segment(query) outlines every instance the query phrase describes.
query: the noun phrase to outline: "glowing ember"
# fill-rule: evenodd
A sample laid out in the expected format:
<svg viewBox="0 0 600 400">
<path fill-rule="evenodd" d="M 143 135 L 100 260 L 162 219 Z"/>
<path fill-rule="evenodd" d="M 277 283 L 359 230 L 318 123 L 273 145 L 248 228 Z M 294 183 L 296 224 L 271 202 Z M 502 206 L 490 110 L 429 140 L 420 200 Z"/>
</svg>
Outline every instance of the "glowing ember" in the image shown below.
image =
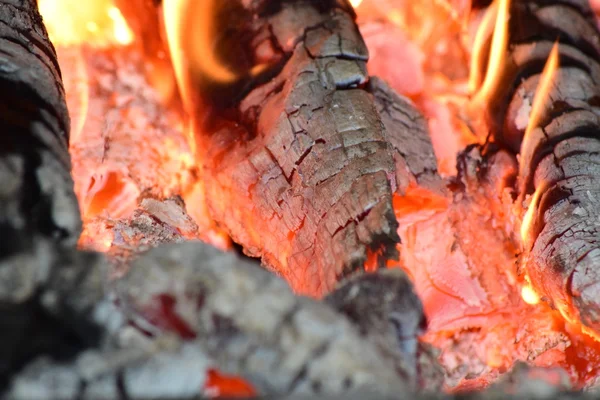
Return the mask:
<svg viewBox="0 0 600 400">
<path fill-rule="evenodd" d="M 101 47 L 108 47 L 115 44 L 126 45 L 132 43 L 134 37 L 119 9 L 115 7 L 112 0 L 79 1 L 75 0 L 39 0 L 38 5 L 51 40 L 56 45 L 71 45 L 84 44 Z"/>
</svg>

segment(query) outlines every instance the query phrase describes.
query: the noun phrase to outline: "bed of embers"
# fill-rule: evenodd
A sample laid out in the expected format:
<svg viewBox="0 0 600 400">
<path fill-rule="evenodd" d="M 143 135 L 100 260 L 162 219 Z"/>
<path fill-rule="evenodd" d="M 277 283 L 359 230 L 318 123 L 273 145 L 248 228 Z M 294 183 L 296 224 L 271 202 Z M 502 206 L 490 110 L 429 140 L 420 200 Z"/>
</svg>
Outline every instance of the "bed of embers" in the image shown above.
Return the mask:
<svg viewBox="0 0 600 400">
<path fill-rule="evenodd" d="M 4 129 L 0 173 L 0 317 L 3 323 L 0 346 L 0 389 L 7 398 L 301 397 L 460 398 L 595 398 L 600 372 L 600 113 L 600 38 L 593 0 L 545 0 L 325 0 L 180 0 L 0 0 L 0 85 L 8 99 L 0 109 Z"/>
</svg>

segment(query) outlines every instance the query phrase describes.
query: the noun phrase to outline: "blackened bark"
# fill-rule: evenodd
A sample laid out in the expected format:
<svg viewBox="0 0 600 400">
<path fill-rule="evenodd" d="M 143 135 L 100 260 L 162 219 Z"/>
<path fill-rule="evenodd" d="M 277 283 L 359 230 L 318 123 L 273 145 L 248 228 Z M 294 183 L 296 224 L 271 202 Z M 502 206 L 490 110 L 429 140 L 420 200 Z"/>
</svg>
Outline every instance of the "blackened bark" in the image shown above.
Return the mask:
<svg viewBox="0 0 600 400">
<path fill-rule="evenodd" d="M 0 234 L 3 238 L 0 245 L 0 259 L 23 249 L 34 235 L 40 234 L 70 244 L 75 244 L 81 228 L 78 205 L 73 190 L 68 149 L 69 121 L 59 67 L 54 49 L 48 38 L 35 0 L 3 0 L 0 4 L 0 25 L 2 56 L 0 60 L 0 90 L 4 99 L 0 107 L 0 119 L 3 131 L 1 136 L 0 169 Z"/>
<path fill-rule="evenodd" d="M 579 322 L 600 333 L 600 211 L 600 118 L 598 114 L 598 100 L 600 96 L 600 37 L 593 14 L 587 1 L 515 1 L 511 11 L 509 55 L 503 69 L 504 73 L 498 92 L 491 95 L 490 115 L 496 141 L 517 152 L 521 147 L 518 191 L 521 199 L 537 190 L 540 194 L 540 201 L 528 207 L 534 207 L 534 219 L 525 241 L 526 272 L 537 291 L 570 320 Z M 528 137 L 524 137 L 528 114 L 541 73 L 555 40 L 559 41 L 560 67 L 554 76 L 550 94 L 537 125 Z"/>
<path fill-rule="evenodd" d="M 265 264 L 288 281 L 296 292 L 319 296 L 329 292 L 342 277 L 362 268 L 369 254 L 375 254 L 381 267 L 387 259 L 397 257 L 397 224 L 392 208 L 392 193 L 428 176 L 414 176 L 404 152 L 397 152 L 388 136 L 398 133 L 387 131 L 380 115 L 374 97 L 361 87 L 368 81 L 366 70 L 367 51 L 354 22 L 351 7 L 345 2 L 264 1 L 256 10 L 254 48 L 273 53 L 275 76 L 271 81 L 252 90 L 236 107 L 237 117 L 228 117 L 200 139 L 199 149 L 204 149 L 208 202 L 214 217 L 251 256 L 260 256 Z M 407 115 L 418 115 L 409 102 L 395 104 Z M 399 125 L 398 130 L 410 129 Z"/>
</svg>

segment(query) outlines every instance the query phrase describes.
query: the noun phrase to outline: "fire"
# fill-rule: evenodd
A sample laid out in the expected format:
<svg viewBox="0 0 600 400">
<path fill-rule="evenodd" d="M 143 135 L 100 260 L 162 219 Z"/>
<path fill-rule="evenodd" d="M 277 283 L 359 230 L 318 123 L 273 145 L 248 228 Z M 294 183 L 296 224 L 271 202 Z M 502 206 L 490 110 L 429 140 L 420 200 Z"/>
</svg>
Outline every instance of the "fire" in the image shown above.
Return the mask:
<svg viewBox="0 0 600 400">
<path fill-rule="evenodd" d="M 541 197 L 547 188 L 548 185 L 545 183 L 541 183 L 536 189 L 532 197 L 526 212 L 523 218 L 520 229 L 520 234 L 522 242 L 526 247 L 527 242 L 528 243 L 536 212 L 541 199 Z"/>
<path fill-rule="evenodd" d="M 559 68 L 559 46 L 556 42 L 551 51 L 540 78 L 533 101 L 528 124 L 523 139 L 521 147 L 521 155 L 522 159 L 527 157 L 534 150 L 533 145 L 538 142 L 533 139 L 533 132 L 538 126 L 544 110 L 549 100 L 549 96 L 557 69 Z M 528 166 L 527 163 L 521 163 L 520 167 L 519 176 L 526 176 L 525 170 Z"/>
<path fill-rule="evenodd" d="M 363 0 L 351 0 L 350 2 L 353 7 L 356 8 L 361 4 Z"/>
<path fill-rule="evenodd" d="M 481 63 L 481 54 L 484 44 L 486 36 L 486 31 L 488 30 L 494 15 L 496 16 L 490 53 L 484 80 L 473 99 L 473 104 L 480 104 L 488 99 L 491 94 L 499 83 L 503 72 L 503 59 L 506 53 L 509 37 L 508 28 L 510 0 L 497 0 L 487 13 L 477 35 L 472 58 L 473 62 Z M 481 78 L 478 76 L 477 65 L 471 65 L 471 73 L 470 86 L 475 86 Z"/>
<path fill-rule="evenodd" d="M 521 296 L 522 298 L 527 304 L 534 305 L 538 304 L 540 302 L 540 298 L 539 296 L 532 287 L 529 282 L 521 288 Z M 527 278 L 526 281 L 527 281 L 529 280 Z"/>
<path fill-rule="evenodd" d="M 239 77 L 217 58 L 215 52 L 216 20 L 215 15 L 219 0 L 207 0 L 203 1 L 187 0 L 165 0 L 163 4 L 163 12 L 168 43 L 178 86 L 186 111 L 192 116 L 195 105 L 192 99 L 192 76 L 205 76 L 209 79 L 223 83 L 233 82 Z"/>
<path fill-rule="evenodd" d="M 73 0 L 39 0 L 38 5 L 51 40 L 56 45 L 73 45 L 86 44 L 99 47 L 109 47 L 113 45 L 127 45 L 133 42 L 134 36 L 119 9 L 114 5 L 112 0 L 81 1 Z"/>
<path fill-rule="evenodd" d="M 484 50 L 486 38 L 493 32 L 493 26 L 498 14 L 498 2 L 493 2 L 486 11 L 475 36 L 470 65 L 470 71 L 468 84 L 469 92 L 474 94 L 478 90 L 482 83 L 483 78 L 481 66 L 483 65 L 485 55 Z"/>
</svg>

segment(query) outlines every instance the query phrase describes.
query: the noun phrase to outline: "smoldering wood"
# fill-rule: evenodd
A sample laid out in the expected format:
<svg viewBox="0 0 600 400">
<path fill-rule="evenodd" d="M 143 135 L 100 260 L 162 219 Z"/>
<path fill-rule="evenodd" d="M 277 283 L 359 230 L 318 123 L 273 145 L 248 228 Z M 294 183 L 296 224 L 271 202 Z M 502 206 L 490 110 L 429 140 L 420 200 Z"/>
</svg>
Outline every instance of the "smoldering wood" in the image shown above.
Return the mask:
<svg viewBox="0 0 600 400">
<path fill-rule="evenodd" d="M 0 258 L 19 252 L 27 247 L 33 235 L 43 235 L 68 244 L 75 244 L 81 228 L 78 206 L 73 190 L 68 151 L 69 121 L 59 67 L 54 49 L 49 40 L 35 1 L 3 0 L 0 4 L 0 26 L 3 55 L 0 61 L 0 88 L 6 100 L 0 108 L 0 118 L 3 128 L 0 163 L 0 232 L 3 238 L 0 248 Z"/>
<path fill-rule="evenodd" d="M 254 264 L 200 243 L 171 244 L 152 250 L 136 261 L 127 275 L 107 286 L 109 269 L 104 255 L 65 249 L 45 240 L 10 266 L 14 275 L 2 289 L 3 304 L 36 303 L 40 309 L 55 317 L 44 333 L 71 330 L 71 336 L 57 335 L 57 342 L 78 339 L 68 353 L 61 346 L 53 352 L 35 351 L 21 368 L 10 370 L 5 395 L 10 399 L 61 398 L 95 399 L 99 398 L 136 399 L 163 397 L 198 398 L 208 368 L 240 373 L 270 398 L 302 398 L 303 394 L 315 399 L 368 395 L 375 398 L 396 398 L 401 395 L 427 399 L 495 399 L 511 393 L 527 398 L 588 398 L 584 393 L 563 393 L 569 389 L 567 375 L 559 369 L 519 367 L 490 389 L 477 394 L 451 396 L 412 392 L 389 358 L 374 339 L 375 331 L 365 334 L 374 325 L 379 325 L 388 315 L 404 322 L 421 320 L 420 309 L 405 277 L 400 271 L 387 271 L 355 277 L 339 287 L 328 299 L 348 315 L 348 307 L 374 307 L 372 321 L 348 319 L 326 304 L 293 294 L 283 281 Z M 166 293 L 176 300 L 173 311 L 195 331 L 196 337 L 184 340 L 175 332 L 155 330 L 153 336 L 141 333 L 139 326 L 151 331 L 151 325 L 141 322 L 151 314 L 156 296 Z M 360 292 L 382 289 L 376 297 L 351 296 L 358 286 Z M 385 301 L 380 310 L 373 297 Z M 119 304 L 114 303 L 114 283 Z M 408 353 L 405 348 L 400 356 L 405 357 Z M 39 270 L 48 272 L 39 277 Z"/>
<path fill-rule="evenodd" d="M 382 80 L 376 77 L 371 77 L 367 87 L 368 91 L 373 94 L 377 111 L 385 128 L 386 139 L 392 147 L 396 168 L 396 192 L 401 195 L 405 194 L 407 188 L 411 185 L 430 190 L 434 193 L 439 194 L 445 193 L 445 185 L 437 171 L 437 160 L 435 156 L 426 119 L 408 99 L 399 95 Z"/>
<path fill-rule="evenodd" d="M 395 358 L 399 353 L 385 354 L 344 317 L 327 305 L 311 299 L 294 295 L 285 282 L 257 265 L 199 243 L 187 243 L 153 250 L 146 256 L 133 263 L 129 272 L 118 284 L 120 297 L 128 312 L 142 326 L 161 328 L 156 322 L 155 314 L 158 303 L 167 295 L 172 299 L 173 311 L 180 321 L 176 330 L 183 331 L 188 338 L 194 338 L 216 362 L 220 370 L 246 377 L 263 394 L 305 393 L 309 394 L 340 393 L 363 387 L 386 393 L 402 392 L 410 388 L 411 377 L 401 375 L 395 368 Z M 407 310 L 396 310 L 401 315 Z M 161 330 L 174 329 L 163 326 Z"/>
<path fill-rule="evenodd" d="M 499 90 L 492 94 L 489 112 L 496 141 L 519 153 L 520 173 L 517 179 L 517 190 L 520 201 L 537 190 L 541 196 L 538 204 L 528 204 L 535 209 L 533 223 L 525 241 L 524 263 L 526 272 L 536 290 L 568 319 L 581 322 L 596 333 L 600 331 L 599 273 L 600 251 L 600 201 L 598 195 L 600 184 L 600 167 L 597 158 L 597 151 L 600 135 L 597 101 L 600 91 L 600 34 L 588 2 L 571 0 L 564 2 L 515 2 L 511 9 L 509 53 Z M 558 38 L 559 43 L 560 67 L 554 76 L 546 103 L 541 111 L 537 125 L 528 136 L 524 136 L 535 91 L 542 71 L 554 42 Z"/>
<path fill-rule="evenodd" d="M 396 368 L 404 376 L 416 380 L 419 390 L 434 391 L 441 389 L 443 382 L 443 372 L 436 360 L 436 356 L 428 344 L 420 343 L 418 337 L 424 333 L 427 325 L 421 302 L 416 294 L 408 277 L 401 269 L 391 269 L 372 273 L 360 274 L 345 280 L 323 300 L 333 306 L 357 326 L 361 334 L 377 345 L 380 351 L 390 354 L 390 359 L 395 360 Z"/>
<path fill-rule="evenodd" d="M 118 318 L 119 312 L 112 314 L 109 303 L 105 297 L 106 272 L 108 266 L 102 255 L 82 252 L 60 246 L 46 238 L 37 238 L 22 252 L 6 258 L 0 262 L 2 277 L 0 288 L 0 316 L 4 325 L 1 334 L 2 367 L 0 371 L 0 386 L 6 385 L 19 370 L 33 360 L 46 356 L 62 361 L 67 361 L 84 349 L 100 347 L 106 337 L 103 326 L 110 325 L 113 320 Z"/>
<path fill-rule="evenodd" d="M 411 157 L 427 146 L 422 146 L 427 139 L 404 141 L 411 127 L 419 127 L 417 136 L 425 135 L 418 113 L 408 102 L 398 102 L 383 85 L 375 83 L 376 96 L 382 96 L 378 103 L 362 86 L 368 79 L 365 66 L 367 51 L 346 2 L 267 2 L 263 4 L 269 11 L 254 18 L 256 36 L 254 47 L 272 51 L 275 66 L 286 60 L 279 73 L 269 82 L 252 90 L 236 107 L 237 119 L 222 115 L 216 128 L 200 137 L 207 178 L 207 200 L 213 216 L 251 256 L 261 257 L 265 264 L 288 281 L 297 292 L 320 296 L 329 292 L 342 277 L 362 268 L 369 254 L 374 254 L 380 266 L 388 259 L 397 257 L 397 224 L 391 202 L 393 191 L 407 186 L 409 182 L 435 181 L 435 162 L 430 148 L 417 164 Z M 402 114 L 404 120 L 411 120 L 408 127 L 400 126 L 388 132 L 387 125 Z M 378 108 L 392 111 L 383 120 Z"/>
<path fill-rule="evenodd" d="M 377 393 L 402 393 L 415 387 L 416 378 L 399 369 L 404 357 L 415 360 L 415 346 L 401 347 L 397 353 L 383 346 L 375 330 L 366 333 L 334 308 L 322 302 L 294 295 L 285 282 L 251 262 L 199 242 L 166 245 L 153 250 L 133 262 L 128 273 L 109 285 L 110 266 L 103 255 L 64 249 L 46 241 L 39 241 L 37 247 L 10 262 L 3 270 L 11 273 L 2 289 L 3 317 L 10 311 L 22 318 L 30 318 L 34 306 L 53 319 L 41 332 L 36 330 L 44 320 L 29 320 L 29 330 L 17 325 L 3 332 L 3 339 L 21 338 L 16 348 L 26 349 L 27 356 L 12 364 L 3 374 L 11 399 L 53 395 L 63 398 L 94 398 L 118 395 L 133 398 L 168 395 L 191 396 L 202 387 L 206 368 L 217 366 L 219 370 L 243 375 L 264 394 L 337 394 L 367 388 Z M 412 341 L 422 319 L 422 311 L 406 277 L 397 271 L 357 279 L 339 289 L 340 294 L 357 283 L 380 279 L 379 288 L 392 297 L 382 311 L 373 310 L 375 315 L 396 320 L 395 334 L 402 334 L 401 340 Z M 379 305 L 366 302 L 366 297 L 342 298 L 337 305 L 365 307 Z M 31 348 L 36 335 L 57 338 L 45 348 Z M 157 309 L 165 295 L 173 300 L 171 310 Z M 65 350 L 66 343 L 75 343 Z"/>
</svg>

